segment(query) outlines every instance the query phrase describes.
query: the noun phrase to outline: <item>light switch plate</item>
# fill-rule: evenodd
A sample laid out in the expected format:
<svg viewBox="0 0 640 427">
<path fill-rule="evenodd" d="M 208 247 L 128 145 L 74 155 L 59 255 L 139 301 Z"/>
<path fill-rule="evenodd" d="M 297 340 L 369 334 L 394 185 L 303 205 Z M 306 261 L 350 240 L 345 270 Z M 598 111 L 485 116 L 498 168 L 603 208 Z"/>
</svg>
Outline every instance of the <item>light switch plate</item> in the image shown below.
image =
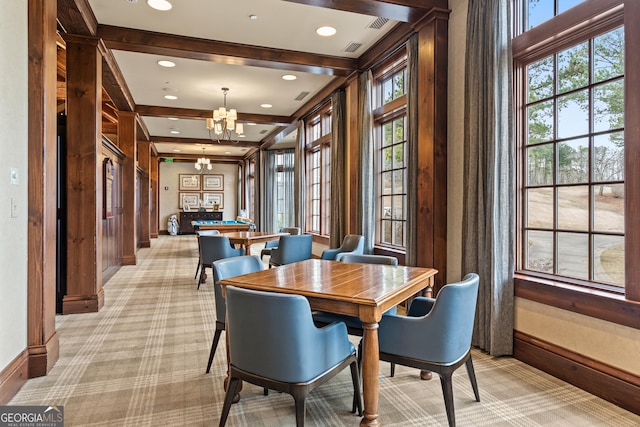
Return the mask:
<svg viewBox="0 0 640 427">
<path fill-rule="evenodd" d="M 13 185 L 17 185 L 19 184 L 18 173 L 18 169 L 13 167 L 11 167 L 10 170 L 10 184 Z"/>
</svg>

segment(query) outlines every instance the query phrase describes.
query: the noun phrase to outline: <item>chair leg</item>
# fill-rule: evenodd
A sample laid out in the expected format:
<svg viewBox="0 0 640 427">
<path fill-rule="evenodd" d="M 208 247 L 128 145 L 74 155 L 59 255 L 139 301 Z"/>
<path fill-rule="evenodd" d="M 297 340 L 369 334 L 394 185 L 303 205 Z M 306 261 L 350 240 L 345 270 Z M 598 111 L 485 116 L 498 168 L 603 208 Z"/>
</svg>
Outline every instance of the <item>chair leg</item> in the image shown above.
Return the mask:
<svg viewBox="0 0 640 427">
<path fill-rule="evenodd" d="M 358 416 L 362 416 L 362 396 L 361 394 L 360 383 L 359 366 L 356 361 L 350 365 L 351 371 L 352 381 L 354 389 L 354 396 L 353 400 L 352 413 L 355 413 L 357 409 Z"/>
<path fill-rule="evenodd" d="M 269 389 L 265 387 L 264 389 L 263 387 L 263 394 L 264 396 L 268 396 L 269 390 Z"/>
<path fill-rule="evenodd" d="M 203 264 L 201 267 L 200 276 L 198 279 L 198 284 L 197 288 L 198 290 L 200 286 L 206 278 L 205 267 Z"/>
<path fill-rule="evenodd" d="M 468 375 L 469 376 L 474 393 L 477 402 L 480 402 L 480 399 L 478 387 L 476 378 L 472 361 L 471 355 L 469 355 L 469 357 L 465 363 Z"/>
<path fill-rule="evenodd" d="M 305 420 L 306 404 L 306 396 L 298 396 L 294 395 L 296 418 L 296 427 L 304 427 Z"/>
<path fill-rule="evenodd" d="M 221 335 L 222 329 L 216 329 L 214 335 L 211 348 L 207 366 L 206 371 L 207 375 L 210 371 L 210 370 L 217 346 Z"/>
<path fill-rule="evenodd" d="M 449 373 L 441 374 L 440 377 L 442 389 L 444 397 L 445 405 L 449 426 L 450 427 L 455 427 L 455 421 L 454 404 L 453 397 L 452 376 L 452 372 Z"/>
<path fill-rule="evenodd" d="M 198 277 L 198 273 L 200 268 L 200 263 L 198 260 L 197 268 L 196 272 L 194 276 L 194 280 Z"/>
<path fill-rule="evenodd" d="M 358 345 L 357 354 L 357 360 L 358 364 L 357 364 L 359 376 L 360 379 L 362 376 L 362 348 L 363 340 L 361 339 Z M 357 404 L 356 397 L 354 393 L 354 396 L 352 404 L 352 408 L 351 412 L 354 413 L 356 412 Z"/>
<path fill-rule="evenodd" d="M 390 377 L 394 377 L 395 373 L 395 363 L 390 363 Z"/>
<path fill-rule="evenodd" d="M 240 382 L 238 378 L 231 377 L 228 384 L 226 393 L 219 424 L 219 427 L 224 427 L 235 395 Z"/>
</svg>

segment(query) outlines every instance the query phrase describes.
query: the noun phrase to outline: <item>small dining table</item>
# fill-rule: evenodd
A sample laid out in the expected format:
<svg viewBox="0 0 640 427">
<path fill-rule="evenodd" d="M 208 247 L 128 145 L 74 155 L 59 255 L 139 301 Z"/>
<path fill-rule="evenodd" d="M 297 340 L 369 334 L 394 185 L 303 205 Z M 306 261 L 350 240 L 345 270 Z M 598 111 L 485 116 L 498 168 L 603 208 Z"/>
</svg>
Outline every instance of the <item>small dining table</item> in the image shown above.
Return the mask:
<svg viewBox="0 0 640 427">
<path fill-rule="evenodd" d="M 234 245 L 239 245 L 245 248 L 245 253 L 250 256 L 250 245 L 256 243 L 263 243 L 265 242 L 279 239 L 279 237 L 289 235 L 289 233 L 277 232 L 241 231 L 237 231 L 233 232 L 222 232 L 223 235 L 229 238 L 230 243 Z"/>
<path fill-rule="evenodd" d="M 349 263 L 315 259 L 311 259 L 257 272 L 225 279 L 219 282 L 223 287 L 229 285 L 254 290 L 303 295 L 308 299 L 311 309 L 359 317 L 363 324 L 363 347 L 362 372 L 364 411 L 360 426 L 377 426 L 382 425 L 378 419 L 379 362 L 378 324 L 384 312 L 416 295 L 431 291 L 437 270 L 432 268 Z"/>
</svg>

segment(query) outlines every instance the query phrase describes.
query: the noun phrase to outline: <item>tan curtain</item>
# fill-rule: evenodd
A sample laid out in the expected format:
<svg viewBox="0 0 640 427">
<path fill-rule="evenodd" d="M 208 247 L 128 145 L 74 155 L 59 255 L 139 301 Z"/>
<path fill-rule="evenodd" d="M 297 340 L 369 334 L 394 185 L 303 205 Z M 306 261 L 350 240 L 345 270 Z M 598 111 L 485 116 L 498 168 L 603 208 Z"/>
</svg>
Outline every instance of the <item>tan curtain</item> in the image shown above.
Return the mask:
<svg viewBox="0 0 640 427">
<path fill-rule="evenodd" d="M 465 104 L 463 227 L 462 273 L 476 272 L 481 276 L 473 344 L 495 356 L 513 354 L 514 293 L 513 286 L 514 262 L 514 162 L 512 94 L 511 26 L 510 0 L 469 0 L 467 26 Z"/>
<path fill-rule="evenodd" d="M 331 98 L 332 108 L 331 121 L 332 119 L 331 136 L 330 190 L 331 200 L 331 206 L 330 237 L 329 248 L 336 248 L 340 246 L 346 232 L 345 202 L 344 189 L 346 184 L 345 175 L 345 167 L 346 147 L 345 134 L 346 118 L 345 114 L 346 102 L 346 96 L 343 90 L 339 90 L 333 94 Z"/>
</svg>

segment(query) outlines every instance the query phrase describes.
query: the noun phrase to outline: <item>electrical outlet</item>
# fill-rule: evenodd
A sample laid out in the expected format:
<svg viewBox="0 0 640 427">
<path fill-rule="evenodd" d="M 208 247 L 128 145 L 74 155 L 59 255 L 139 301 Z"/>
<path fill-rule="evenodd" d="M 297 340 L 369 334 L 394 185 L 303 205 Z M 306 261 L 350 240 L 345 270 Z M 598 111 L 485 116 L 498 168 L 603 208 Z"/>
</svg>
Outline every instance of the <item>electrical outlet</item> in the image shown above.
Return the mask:
<svg viewBox="0 0 640 427">
<path fill-rule="evenodd" d="M 14 198 L 12 198 L 10 199 L 11 211 L 11 218 L 17 218 L 18 214 L 18 209 L 17 204 Z"/>
</svg>

